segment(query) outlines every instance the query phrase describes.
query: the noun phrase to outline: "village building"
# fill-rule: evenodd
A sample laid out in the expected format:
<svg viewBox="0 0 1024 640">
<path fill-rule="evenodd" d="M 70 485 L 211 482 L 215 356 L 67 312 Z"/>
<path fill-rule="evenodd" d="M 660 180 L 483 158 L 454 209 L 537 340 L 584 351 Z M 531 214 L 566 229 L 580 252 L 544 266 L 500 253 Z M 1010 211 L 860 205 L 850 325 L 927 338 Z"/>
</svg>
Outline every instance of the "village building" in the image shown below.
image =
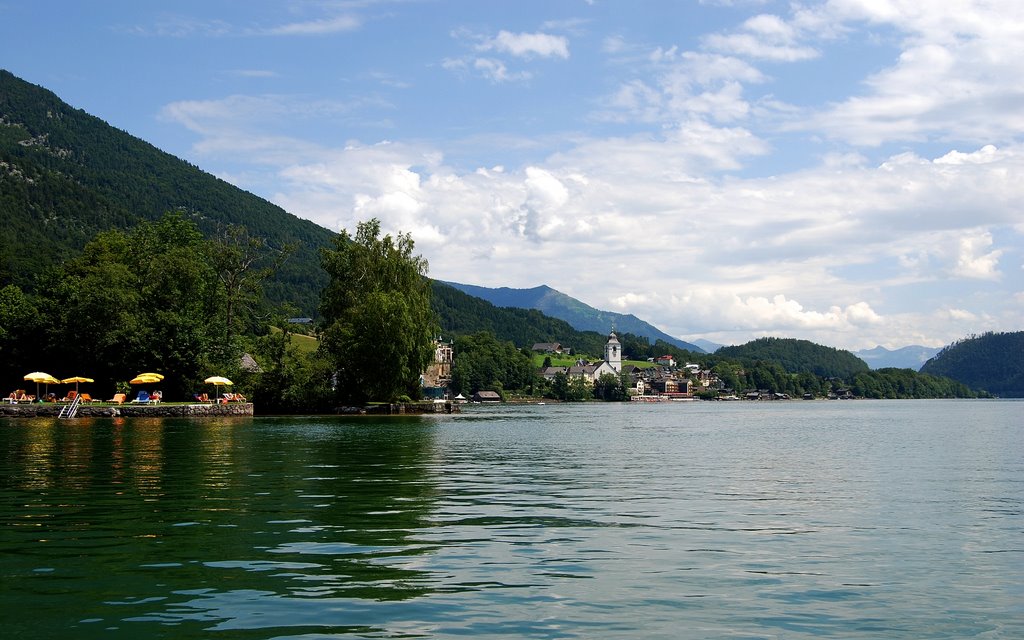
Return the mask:
<svg viewBox="0 0 1024 640">
<path fill-rule="evenodd" d="M 622 368 L 621 361 L 622 357 L 621 346 L 615 333 L 611 332 L 604 348 L 604 360 L 598 363 L 590 363 L 584 360 L 578 360 L 576 364 L 563 371 L 569 378 L 580 377 L 589 384 L 593 383 L 603 375 L 608 374 L 618 376 Z M 542 374 L 547 378 L 546 372 L 556 368 L 552 367 L 542 370 Z M 556 371 L 550 375 L 555 376 Z"/>
<path fill-rule="evenodd" d="M 452 342 L 437 338 L 435 342 L 435 349 L 434 360 L 421 375 L 421 386 L 423 387 L 424 397 L 432 399 L 443 399 L 447 397 L 447 389 L 451 381 L 452 367 L 454 356 Z"/>
<path fill-rule="evenodd" d="M 531 351 L 549 354 L 559 354 L 563 353 L 563 348 L 561 344 L 557 343 L 536 343 L 531 347 Z"/>
</svg>

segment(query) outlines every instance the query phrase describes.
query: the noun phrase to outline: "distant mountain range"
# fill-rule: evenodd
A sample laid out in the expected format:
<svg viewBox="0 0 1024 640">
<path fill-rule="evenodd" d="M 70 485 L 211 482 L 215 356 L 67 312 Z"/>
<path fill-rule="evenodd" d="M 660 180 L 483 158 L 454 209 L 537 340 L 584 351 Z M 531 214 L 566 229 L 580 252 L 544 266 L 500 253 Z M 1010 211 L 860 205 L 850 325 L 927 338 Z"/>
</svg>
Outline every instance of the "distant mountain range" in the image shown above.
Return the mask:
<svg viewBox="0 0 1024 640">
<path fill-rule="evenodd" d="M 915 345 L 894 350 L 890 350 L 880 346 L 871 349 L 852 352 L 868 364 L 871 369 L 878 369 L 890 367 L 899 368 L 908 368 L 917 371 L 941 350 L 937 348 L 931 348 Z"/>
<path fill-rule="evenodd" d="M 646 338 L 653 344 L 660 340 L 677 347 L 696 353 L 705 353 L 704 349 L 697 345 L 675 338 L 631 314 L 622 314 L 599 310 L 545 285 L 528 289 L 492 288 L 449 282 L 445 282 L 450 286 L 470 295 L 483 299 L 498 307 L 509 307 L 538 310 L 551 317 L 563 320 L 579 331 L 594 331 L 605 335 L 613 329 L 617 332 L 629 333 Z"/>
<path fill-rule="evenodd" d="M 719 349 L 724 345 L 717 343 L 704 339 L 696 339 L 692 342 L 706 352 L 706 353 L 711 354 L 715 352 Z"/>
<path fill-rule="evenodd" d="M 936 355 L 940 350 L 939 348 L 932 348 L 916 345 L 913 345 L 894 350 L 890 350 L 880 346 L 870 349 L 850 352 L 866 363 L 873 370 L 885 368 L 908 368 L 917 371 L 930 359 Z M 692 342 L 709 354 L 714 353 L 724 346 L 704 339 L 696 339 Z"/>
</svg>

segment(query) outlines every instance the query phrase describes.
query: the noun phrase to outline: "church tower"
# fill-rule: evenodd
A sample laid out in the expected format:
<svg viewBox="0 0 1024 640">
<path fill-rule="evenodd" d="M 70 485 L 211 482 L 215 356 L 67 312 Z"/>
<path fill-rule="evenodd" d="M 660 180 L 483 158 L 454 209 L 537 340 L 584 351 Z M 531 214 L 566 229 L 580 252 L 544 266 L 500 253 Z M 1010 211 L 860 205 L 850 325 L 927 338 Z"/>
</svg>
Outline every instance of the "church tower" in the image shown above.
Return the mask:
<svg viewBox="0 0 1024 640">
<path fill-rule="evenodd" d="M 604 351 L 604 359 L 617 373 L 621 371 L 621 346 L 613 330 L 609 335 Z"/>
</svg>

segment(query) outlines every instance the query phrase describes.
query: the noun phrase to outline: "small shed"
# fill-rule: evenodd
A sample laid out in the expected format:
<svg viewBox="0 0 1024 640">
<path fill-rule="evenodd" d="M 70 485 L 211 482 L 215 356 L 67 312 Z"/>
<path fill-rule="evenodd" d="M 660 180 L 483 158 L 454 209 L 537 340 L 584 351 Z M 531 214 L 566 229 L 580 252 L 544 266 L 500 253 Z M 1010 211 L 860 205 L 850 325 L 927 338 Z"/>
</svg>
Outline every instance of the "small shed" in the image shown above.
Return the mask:
<svg viewBox="0 0 1024 640">
<path fill-rule="evenodd" d="M 489 402 L 501 402 L 501 397 L 496 391 L 479 391 L 472 396 L 473 402 L 478 402 L 482 403 Z"/>
</svg>

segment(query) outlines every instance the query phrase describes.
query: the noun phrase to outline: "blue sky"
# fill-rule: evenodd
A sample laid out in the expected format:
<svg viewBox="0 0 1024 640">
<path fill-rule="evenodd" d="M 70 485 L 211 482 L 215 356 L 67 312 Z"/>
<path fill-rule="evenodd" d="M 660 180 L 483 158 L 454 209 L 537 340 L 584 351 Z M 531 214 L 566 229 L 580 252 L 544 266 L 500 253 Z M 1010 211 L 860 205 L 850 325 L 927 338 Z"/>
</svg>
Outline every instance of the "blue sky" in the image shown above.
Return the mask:
<svg viewBox="0 0 1024 640">
<path fill-rule="evenodd" d="M 0 2 L 0 66 L 114 125 L 334 231 L 377 216 L 386 230 L 410 232 L 435 278 L 486 286 L 531 287 L 545 283 L 598 308 L 635 314 L 675 336 L 733 344 L 766 335 L 802 338 L 841 348 L 940 346 L 976 332 L 1024 330 L 1024 5 L 1016 0 L 913 2 L 900 0 L 762 1 L 346 1 Z"/>
</svg>

